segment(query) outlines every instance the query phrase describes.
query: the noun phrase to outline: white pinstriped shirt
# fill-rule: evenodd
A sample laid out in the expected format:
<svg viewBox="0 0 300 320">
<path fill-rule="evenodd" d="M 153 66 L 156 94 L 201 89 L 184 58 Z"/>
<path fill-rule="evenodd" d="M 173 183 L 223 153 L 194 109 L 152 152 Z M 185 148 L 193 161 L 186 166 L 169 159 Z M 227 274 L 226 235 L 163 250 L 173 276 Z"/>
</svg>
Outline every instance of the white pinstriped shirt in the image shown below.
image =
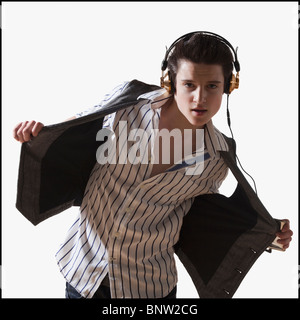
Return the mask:
<svg viewBox="0 0 300 320">
<path fill-rule="evenodd" d="M 84 297 L 91 298 L 108 272 L 112 298 L 161 298 L 167 296 L 177 283 L 177 273 L 175 264 L 173 247 L 178 240 L 183 218 L 190 208 L 196 195 L 210 193 L 217 193 L 220 185 L 227 175 L 228 169 L 217 150 L 229 150 L 222 135 L 210 122 L 206 125 L 204 139 L 206 156 L 202 174 L 187 175 L 184 168 L 176 168 L 151 177 L 152 162 L 132 164 L 128 161 L 123 164 L 105 164 L 101 165 L 97 162 L 93 169 L 86 187 L 84 198 L 77 219 L 68 231 L 67 236 L 56 255 L 57 261 L 60 271 L 67 281 Z M 105 117 L 103 126 L 116 132 L 120 121 L 127 121 L 127 131 L 134 128 L 140 128 L 151 134 L 151 129 L 158 128 L 160 116 L 160 106 L 165 102 L 159 102 L 152 106 L 153 102 L 161 99 L 167 93 L 163 88 L 143 95 L 147 100 Z M 124 83 L 116 88 L 98 105 L 84 112 L 77 114 L 77 117 L 96 111 L 122 92 L 128 83 Z"/>
</svg>

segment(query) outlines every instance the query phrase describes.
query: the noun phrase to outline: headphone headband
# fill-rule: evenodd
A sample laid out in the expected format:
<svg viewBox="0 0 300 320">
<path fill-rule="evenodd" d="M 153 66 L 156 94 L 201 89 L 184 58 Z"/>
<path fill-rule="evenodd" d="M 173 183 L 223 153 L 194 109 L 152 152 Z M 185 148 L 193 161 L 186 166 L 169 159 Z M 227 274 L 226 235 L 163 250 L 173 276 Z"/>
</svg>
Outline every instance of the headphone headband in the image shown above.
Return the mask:
<svg viewBox="0 0 300 320">
<path fill-rule="evenodd" d="M 236 72 L 240 72 L 240 65 L 237 56 L 237 49 L 235 50 L 231 44 L 226 39 L 219 35 L 215 33 L 204 31 L 194 31 L 196 32 L 191 32 L 184 35 L 175 40 L 167 50 L 163 62 L 162 60 L 161 70 L 164 71 L 166 70 L 168 62 L 168 57 L 173 48 L 174 48 L 179 41 L 185 38 L 189 39 L 192 36 L 197 33 L 210 36 L 215 38 L 217 39 L 226 45 L 230 48 L 234 55 L 234 62 L 233 62 Z"/>
</svg>

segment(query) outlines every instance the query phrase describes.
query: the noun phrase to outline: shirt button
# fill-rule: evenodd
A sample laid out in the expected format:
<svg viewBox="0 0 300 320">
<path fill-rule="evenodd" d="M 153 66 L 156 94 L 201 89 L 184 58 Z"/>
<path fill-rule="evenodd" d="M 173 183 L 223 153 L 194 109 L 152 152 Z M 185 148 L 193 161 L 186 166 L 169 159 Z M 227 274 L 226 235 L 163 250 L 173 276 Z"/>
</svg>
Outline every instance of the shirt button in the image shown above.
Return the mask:
<svg viewBox="0 0 300 320">
<path fill-rule="evenodd" d="M 110 257 L 109 260 L 111 262 L 115 262 L 116 260 L 116 258 L 112 257 Z"/>
</svg>

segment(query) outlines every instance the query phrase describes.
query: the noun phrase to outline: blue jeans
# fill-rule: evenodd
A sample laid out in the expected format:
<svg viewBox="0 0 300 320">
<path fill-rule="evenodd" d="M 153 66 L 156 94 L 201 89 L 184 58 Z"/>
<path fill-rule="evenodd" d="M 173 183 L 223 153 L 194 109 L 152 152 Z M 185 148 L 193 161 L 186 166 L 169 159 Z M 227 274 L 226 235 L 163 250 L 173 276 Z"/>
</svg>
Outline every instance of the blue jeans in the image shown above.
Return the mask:
<svg viewBox="0 0 300 320">
<path fill-rule="evenodd" d="M 101 284 L 92 298 L 93 299 L 111 299 L 110 288 L 106 286 L 102 285 Z M 68 283 L 66 283 L 65 297 L 68 299 L 85 299 Z M 173 290 L 165 297 L 162 299 L 176 299 L 176 297 L 177 287 L 175 286 Z"/>
</svg>

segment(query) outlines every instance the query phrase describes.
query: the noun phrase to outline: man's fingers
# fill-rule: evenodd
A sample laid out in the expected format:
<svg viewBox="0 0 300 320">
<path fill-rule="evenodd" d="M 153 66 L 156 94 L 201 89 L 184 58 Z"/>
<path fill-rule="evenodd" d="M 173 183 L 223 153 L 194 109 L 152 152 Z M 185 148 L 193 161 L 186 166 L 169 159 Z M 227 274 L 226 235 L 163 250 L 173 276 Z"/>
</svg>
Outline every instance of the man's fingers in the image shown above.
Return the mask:
<svg viewBox="0 0 300 320">
<path fill-rule="evenodd" d="M 288 219 L 284 219 L 282 220 L 284 223 L 283 227 L 281 231 L 284 232 L 291 230 L 290 229 L 290 221 Z"/>
<path fill-rule="evenodd" d="M 24 126 L 23 133 L 23 137 L 25 142 L 29 141 L 31 138 L 32 130 L 36 122 L 34 121 L 30 121 L 30 123 L 29 121 L 25 127 Z"/>
<path fill-rule="evenodd" d="M 15 140 L 19 141 L 19 137 L 17 133 L 22 124 L 22 122 L 18 124 L 17 124 L 14 129 L 13 131 L 13 135 L 14 139 L 17 139 Z"/>
<path fill-rule="evenodd" d="M 21 123 L 20 123 L 14 128 L 13 133 L 14 138 L 21 143 L 29 141 L 32 137 L 32 136 L 36 137 L 44 126 L 42 123 L 34 121 L 26 121 Z"/>
<path fill-rule="evenodd" d="M 18 138 L 18 141 L 22 142 L 21 143 L 25 142 L 23 132 L 24 129 L 28 123 L 28 121 L 26 121 L 22 123 L 21 124 L 18 129 L 16 133 Z"/>
<path fill-rule="evenodd" d="M 292 239 L 293 232 L 290 228 L 290 221 L 287 219 L 283 219 L 284 225 L 281 230 L 275 234 L 280 238 L 277 241 L 278 243 L 283 245 L 283 248 L 284 250 L 288 248 Z"/>
<path fill-rule="evenodd" d="M 44 126 L 42 123 L 38 122 L 36 122 L 32 129 L 32 134 L 35 138 Z"/>
<path fill-rule="evenodd" d="M 284 224 L 281 230 L 276 234 L 279 238 L 284 239 L 290 238 L 293 234 L 293 232 L 290 228 L 290 221 L 287 219 L 283 219 L 280 221 L 284 222 Z"/>
</svg>

